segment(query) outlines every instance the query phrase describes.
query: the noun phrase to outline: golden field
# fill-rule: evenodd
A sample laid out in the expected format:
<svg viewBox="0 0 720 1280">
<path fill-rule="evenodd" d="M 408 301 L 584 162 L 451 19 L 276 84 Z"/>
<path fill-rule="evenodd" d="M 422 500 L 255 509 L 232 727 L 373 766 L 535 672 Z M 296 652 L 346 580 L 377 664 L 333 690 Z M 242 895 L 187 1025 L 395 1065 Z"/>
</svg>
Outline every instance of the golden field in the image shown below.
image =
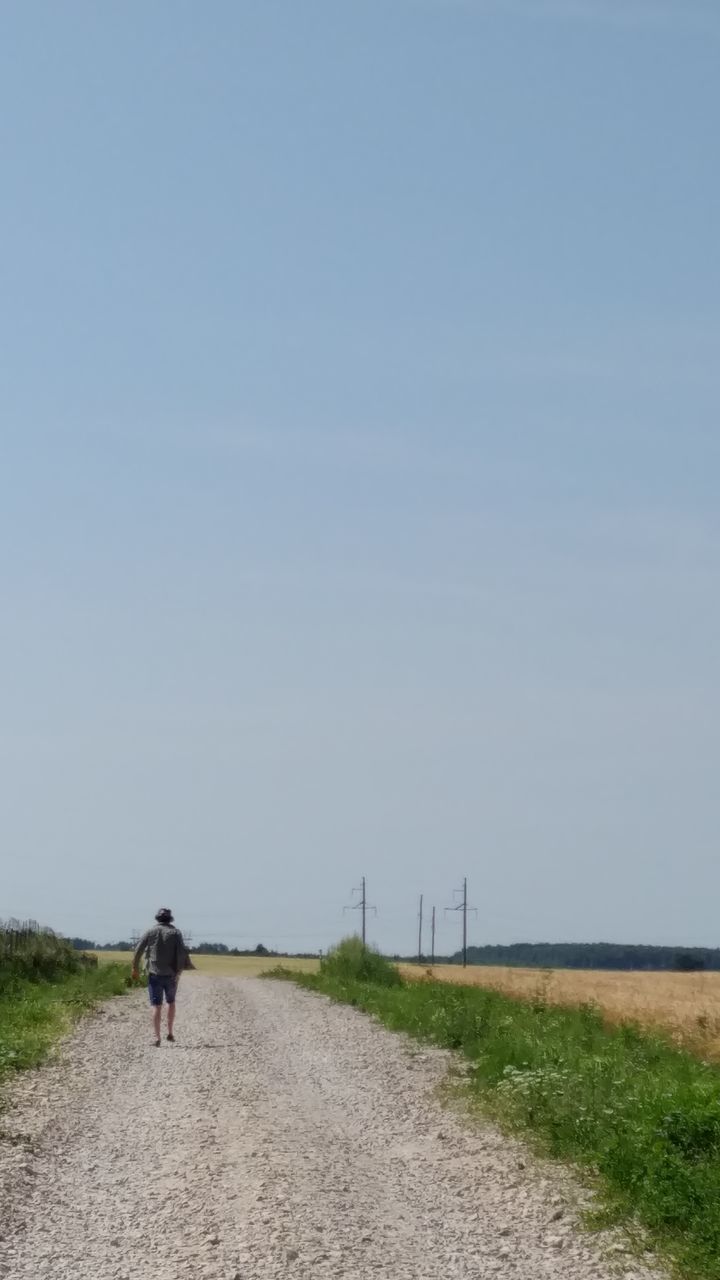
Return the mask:
<svg viewBox="0 0 720 1280">
<path fill-rule="evenodd" d="M 551 1003 L 577 1006 L 588 1003 L 596 1004 L 612 1022 L 631 1020 L 648 1027 L 659 1027 L 670 1032 L 674 1039 L 715 1058 L 720 1058 L 720 972 L 702 972 L 694 973 L 587 970 L 550 970 L 501 967 L 439 965 L 431 968 L 400 964 L 401 973 L 412 979 L 432 978 L 446 982 L 487 986 L 513 997 L 528 999 L 541 998 Z"/>
<path fill-rule="evenodd" d="M 316 960 L 271 957 L 239 956 L 193 955 L 193 963 L 198 971 L 217 976 L 240 977 L 251 977 L 260 975 L 280 965 L 291 970 L 299 972 L 316 972 L 320 963 Z M 132 958 L 132 952 L 100 951 L 95 953 L 101 963 L 124 963 L 130 966 Z"/>
</svg>

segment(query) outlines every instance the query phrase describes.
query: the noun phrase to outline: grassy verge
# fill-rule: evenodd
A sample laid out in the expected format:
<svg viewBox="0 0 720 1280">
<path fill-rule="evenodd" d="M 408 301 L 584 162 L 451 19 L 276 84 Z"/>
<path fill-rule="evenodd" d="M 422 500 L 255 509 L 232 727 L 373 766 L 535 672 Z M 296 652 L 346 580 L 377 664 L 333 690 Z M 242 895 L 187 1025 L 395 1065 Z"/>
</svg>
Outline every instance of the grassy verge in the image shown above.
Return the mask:
<svg viewBox="0 0 720 1280">
<path fill-rule="evenodd" d="M 35 1065 L 43 1059 L 54 1042 L 68 1030 L 75 1019 L 102 1000 L 127 990 L 130 980 L 128 967 L 117 965 L 99 967 L 95 958 L 76 951 L 67 940 L 31 922 L 12 921 L 0 924 L 0 1082 L 12 1072 Z"/>
<path fill-rule="evenodd" d="M 68 1031 L 74 1021 L 101 1001 L 128 990 L 129 980 L 127 969 L 116 966 L 103 966 L 61 976 L 54 980 L 37 982 L 26 979 L 17 979 L 0 994 L 0 1083 L 12 1072 L 38 1064 L 56 1041 Z"/>
<path fill-rule="evenodd" d="M 357 969 L 358 943 L 354 940 L 329 954 L 318 975 L 289 975 L 302 986 L 363 1009 L 391 1028 L 464 1054 L 472 1063 L 469 1090 L 484 1110 L 509 1129 L 534 1136 L 548 1155 L 569 1160 L 594 1174 L 605 1191 L 608 1216 L 640 1223 L 651 1243 L 688 1278 L 720 1280 L 720 1070 L 672 1047 L 665 1039 L 631 1025 L 607 1027 L 600 1012 L 591 1006 L 575 1009 L 547 1005 L 541 1000 L 516 1000 L 491 990 L 432 982 L 402 982 L 394 968 L 376 957 L 369 975 Z"/>
</svg>

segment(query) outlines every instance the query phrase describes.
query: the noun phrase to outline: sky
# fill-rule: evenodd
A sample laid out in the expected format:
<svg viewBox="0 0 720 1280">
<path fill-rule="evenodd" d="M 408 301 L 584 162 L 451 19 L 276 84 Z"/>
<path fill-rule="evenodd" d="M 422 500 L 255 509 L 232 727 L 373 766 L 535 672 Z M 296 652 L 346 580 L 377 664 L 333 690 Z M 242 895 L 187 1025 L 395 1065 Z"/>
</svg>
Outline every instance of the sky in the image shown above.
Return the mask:
<svg viewBox="0 0 720 1280">
<path fill-rule="evenodd" d="M 720 16 L 716 0 L 165 0 L 117 4 L 6 0 L 0 13 L 0 916 L 33 917 L 64 932 L 107 942 L 144 927 L 166 902 L 194 938 L 296 950 L 324 948 L 360 921 L 342 909 L 367 876 L 371 938 L 388 951 L 413 951 L 419 895 L 438 912 L 438 951 L 455 951 L 461 935 L 452 892 L 468 877 L 471 942 L 588 940 L 714 945 L 720 941 L 719 655 L 720 171 L 717 164 Z"/>
</svg>

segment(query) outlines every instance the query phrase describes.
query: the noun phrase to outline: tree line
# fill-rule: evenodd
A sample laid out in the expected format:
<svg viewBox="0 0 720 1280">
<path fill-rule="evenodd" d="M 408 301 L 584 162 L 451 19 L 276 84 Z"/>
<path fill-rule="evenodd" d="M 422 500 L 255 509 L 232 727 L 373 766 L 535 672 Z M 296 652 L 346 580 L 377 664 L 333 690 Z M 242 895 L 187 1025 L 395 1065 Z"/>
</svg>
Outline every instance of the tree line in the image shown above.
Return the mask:
<svg viewBox="0 0 720 1280">
<path fill-rule="evenodd" d="M 720 971 L 720 948 L 691 948 L 634 944 L 597 943 L 519 943 L 507 945 L 468 946 L 468 964 L 520 967 L 623 970 L 698 971 L 705 970 Z M 450 956 L 436 959 L 436 963 L 462 964 L 462 951 Z"/>
<path fill-rule="evenodd" d="M 599 943 L 522 943 L 468 947 L 468 964 L 536 968 L 556 968 L 608 970 L 720 971 L 720 948 L 684 948 L 638 944 Z M 315 958 L 318 953 L 289 953 L 272 950 L 259 943 L 252 949 L 229 948 L 225 943 L 205 941 L 190 947 L 191 953 L 201 955 L 253 956 Z M 77 951 L 133 951 L 133 944 L 128 939 L 100 945 L 87 938 L 73 937 L 68 940 Z M 436 964 L 462 964 L 462 951 L 450 955 L 436 957 Z M 396 960 L 416 961 L 418 956 L 403 957 L 395 955 Z M 422 963 L 427 963 L 429 958 L 425 955 Z"/>
<path fill-rule="evenodd" d="M 200 942 L 189 947 L 191 954 L 202 955 L 216 955 L 242 957 L 258 956 L 263 957 L 291 958 L 316 958 L 318 953 L 287 953 L 270 949 L 261 943 L 250 949 L 229 948 L 226 944 L 217 942 Z M 134 952 L 134 943 L 129 940 L 121 940 L 104 944 L 99 944 L 90 939 L 78 936 L 66 939 L 74 949 L 80 951 L 113 951 Z"/>
</svg>

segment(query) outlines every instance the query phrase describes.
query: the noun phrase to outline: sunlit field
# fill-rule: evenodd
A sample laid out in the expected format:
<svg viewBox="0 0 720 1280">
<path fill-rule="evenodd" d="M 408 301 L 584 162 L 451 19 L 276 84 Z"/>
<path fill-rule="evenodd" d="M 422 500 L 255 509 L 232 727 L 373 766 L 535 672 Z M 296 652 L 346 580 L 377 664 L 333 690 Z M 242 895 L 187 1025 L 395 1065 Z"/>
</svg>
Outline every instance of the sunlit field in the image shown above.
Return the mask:
<svg viewBox="0 0 720 1280">
<path fill-rule="evenodd" d="M 193 963 L 198 971 L 218 976 L 239 977 L 253 977 L 266 972 L 279 965 L 292 971 L 313 973 L 319 969 L 318 960 L 255 956 L 193 955 Z M 100 951 L 95 953 L 101 963 L 120 962 L 131 966 L 132 952 Z M 185 974 L 183 980 L 192 978 L 192 972 Z"/>
<path fill-rule="evenodd" d="M 550 1003 L 576 1006 L 591 1002 L 599 1006 L 611 1021 L 631 1020 L 646 1026 L 658 1026 L 670 1031 L 673 1038 L 713 1058 L 720 1058 L 720 972 L 694 973 L 582 970 L 547 970 L 508 967 L 470 966 L 464 970 L 459 966 L 441 965 L 431 968 L 401 964 L 401 971 L 407 977 L 418 979 L 430 976 L 441 981 L 490 987 L 511 996 L 527 999 L 541 999 Z"/>
</svg>

